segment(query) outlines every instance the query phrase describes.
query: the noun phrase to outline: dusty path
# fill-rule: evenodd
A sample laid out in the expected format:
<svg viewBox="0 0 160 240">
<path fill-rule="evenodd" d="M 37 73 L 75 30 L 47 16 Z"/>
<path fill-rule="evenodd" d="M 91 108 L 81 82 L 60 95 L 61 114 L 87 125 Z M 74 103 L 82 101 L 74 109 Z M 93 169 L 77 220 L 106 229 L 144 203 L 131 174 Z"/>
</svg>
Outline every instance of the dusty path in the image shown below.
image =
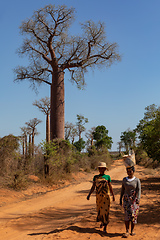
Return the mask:
<svg viewBox="0 0 160 240">
<path fill-rule="evenodd" d="M 125 176 L 125 168 L 121 160 L 117 160 L 108 173 L 111 176 L 113 188 L 116 196 L 116 201 L 111 203 L 110 222 L 108 229 L 108 234 L 104 235 L 99 227 L 99 223 L 94 222 L 96 218 L 95 203 L 95 194 L 92 195 L 90 201 L 86 201 L 86 196 L 91 186 L 91 182 L 92 178 L 95 173 L 86 175 L 86 180 L 78 184 L 71 185 L 62 189 L 56 190 L 39 197 L 15 203 L 6 204 L 0 208 L 0 239 L 5 240 L 22 240 L 35 239 L 39 240 L 43 239 L 47 240 L 48 239 L 79 239 L 88 240 L 86 239 L 98 240 L 103 238 L 108 239 L 121 239 L 124 231 L 125 230 L 123 222 L 123 212 L 119 204 L 119 197 L 122 178 Z M 136 166 L 136 176 L 140 178 L 142 182 L 142 187 L 141 210 L 138 220 L 139 220 L 135 230 L 137 235 L 129 238 L 135 240 L 144 239 L 148 240 L 152 239 L 156 240 L 160 239 L 160 183 L 159 174 L 155 171 L 149 171 L 140 166 Z"/>
</svg>

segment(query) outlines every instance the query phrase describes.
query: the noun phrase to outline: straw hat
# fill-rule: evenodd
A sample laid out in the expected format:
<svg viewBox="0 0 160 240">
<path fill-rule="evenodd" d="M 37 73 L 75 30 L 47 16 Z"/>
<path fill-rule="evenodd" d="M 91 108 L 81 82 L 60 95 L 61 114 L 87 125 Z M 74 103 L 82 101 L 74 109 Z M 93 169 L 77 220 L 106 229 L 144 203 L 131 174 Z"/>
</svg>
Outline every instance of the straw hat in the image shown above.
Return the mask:
<svg viewBox="0 0 160 240">
<path fill-rule="evenodd" d="M 108 171 L 108 169 L 105 162 L 100 162 L 98 166 L 98 168 L 102 168 L 102 167 L 107 169 Z"/>
</svg>

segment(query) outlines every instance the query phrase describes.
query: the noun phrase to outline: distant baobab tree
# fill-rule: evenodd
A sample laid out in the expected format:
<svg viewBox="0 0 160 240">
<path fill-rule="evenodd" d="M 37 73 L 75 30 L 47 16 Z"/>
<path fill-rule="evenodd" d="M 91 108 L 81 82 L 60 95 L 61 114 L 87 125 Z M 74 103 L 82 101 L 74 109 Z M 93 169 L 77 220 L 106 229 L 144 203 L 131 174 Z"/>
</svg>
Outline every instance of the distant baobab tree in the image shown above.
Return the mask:
<svg viewBox="0 0 160 240">
<path fill-rule="evenodd" d="M 75 8 L 68 8 L 64 5 L 60 6 L 48 5 L 34 12 L 33 16 L 25 21 L 23 21 L 20 27 L 20 32 L 24 37 L 23 43 L 18 52 L 20 56 L 28 56 L 29 62 L 29 66 L 19 66 L 14 69 L 15 77 L 14 81 L 29 80 L 33 88 L 36 88 L 36 84 L 39 85 L 43 83 L 49 84 L 51 87 L 51 109 L 50 122 L 51 140 L 56 139 L 54 138 L 64 139 L 64 127 L 65 123 L 64 114 L 65 101 L 64 96 L 64 74 L 67 69 L 71 75 L 71 80 L 77 84 L 78 88 L 82 88 L 85 84 L 84 75 L 89 69 L 103 66 L 107 67 L 120 60 L 120 56 L 118 52 L 116 43 L 110 43 L 106 38 L 104 23 L 100 22 L 97 24 L 90 20 L 82 24 L 81 23 L 82 35 L 70 35 L 68 30 L 74 19 Z"/>
<path fill-rule="evenodd" d="M 88 131 L 85 135 L 87 139 L 90 144 L 90 146 L 93 146 L 94 135 L 95 127 L 93 127 L 89 130 Z"/>
<path fill-rule="evenodd" d="M 19 128 L 21 129 L 21 137 L 23 144 L 22 142 L 23 146 L 23 156 L 26 157 L 27 157 L 27 153 L 28 149 L 27 146 L 28 148 L 27 143 L 27 136 L 28 132 L 27 131 L 27 127 L 23 127 Z"/>
<path fill-rule="evenodd" d="M 87 123 L 88 123 L 88 118 L 86 118 L 82 115 L 78 115 L 77 113 L 77 123 L 76 121 L 78 135 L 79 137 L 79 141 L 81 138 L 82 131 L 83 132 L 87 129 L 83 126 Z"/>
<path fill-rule="evenodd" d="M 70 140 L 73 145 L 75 138 L 78 134 L 78 132 L 75 124 L 67 122 L 65 124 L 65 140 Z"/>
<path fill-rule="evenodd" d="M 37 100 L 32 104 L 37 107 L 38 107 L 40 111 L 44 113 L 46 116 L 46 142 L 49 142 L 50 140 L 50 98 L 46 97 L 45 98 L 41 98 L 38 102 Z"/>
<path fill-rule="evenodd" d="M 30 152 L 30 147 L 32 144 L 31 150 L 33 158 L 34 156 L 34 138 L 37 133 L 36 131 L 36 127 L 39 123 L 43 122 L 39 119 L 35 118 L 33 119 L 32 119 L 28 122 L 24 123 L 27 125 L 27 129 L 29 134 L 29 150 Z M 30 138 L 32 135 L 32 143 L 31 145 L 31 140 Z"/>
</svg>

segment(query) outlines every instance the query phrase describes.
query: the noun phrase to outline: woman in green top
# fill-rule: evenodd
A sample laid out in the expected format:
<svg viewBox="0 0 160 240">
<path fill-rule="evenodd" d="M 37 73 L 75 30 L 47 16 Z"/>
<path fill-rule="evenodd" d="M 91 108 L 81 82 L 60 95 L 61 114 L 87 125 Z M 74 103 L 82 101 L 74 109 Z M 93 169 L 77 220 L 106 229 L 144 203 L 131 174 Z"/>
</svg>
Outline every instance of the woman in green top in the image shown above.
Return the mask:
<svg viewBox="0 0 160 240">
<path fill-rule="evenodd" d="M 101 162 L 98 167 L 99 171 L 99 175 L 95 175 L 93 179 L 93 184 L 87 197 L 87 200 L 89 200 L 91 195 L 95 189 L 96 186 L 96 196 L 97 214 L 97 222 L 101 221 L 101 228 L 103 225 L 103 231 L 106 232 L 106 228 L 109 222 L 109 218 L 110 202 L 110 193 L 111 193 L 113 197 L 113 201 L 115 201 L 115 199 L 111 183 L 111 179 L 110 176 L 105 174 L 105 170 L 107 169 L 106 164 L 107 163 Z"/>
</svg>

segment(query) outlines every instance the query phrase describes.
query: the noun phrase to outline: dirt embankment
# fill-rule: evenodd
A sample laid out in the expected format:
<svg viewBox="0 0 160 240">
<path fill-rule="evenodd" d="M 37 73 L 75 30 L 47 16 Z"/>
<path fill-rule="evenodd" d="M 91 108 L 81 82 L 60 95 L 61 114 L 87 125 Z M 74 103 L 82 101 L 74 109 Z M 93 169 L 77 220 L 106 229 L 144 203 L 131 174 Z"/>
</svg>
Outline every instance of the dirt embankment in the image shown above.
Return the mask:
<svg viewBox="0 0 160 240">
<path fill-rule="evenodd" d="M 115 193 L 116 201 L 111 203 L 110 218 L 110 222 L 108 228 L 108 233 L 104 234 L 100 228 L 100 224 L 95 221 L 96 217 L 95 202 L 95 194 L 92 195 L 90 201 L 85 200 L 91 186 L 91 182 L 93 177 L 96 172 L 88 174 L 81 173 L 75 177 L 75 182 L 58 190 L 49 189 L 35 185 L 35 187 L 31 187 L 27 190 L 22 192 L 17 192 L 4 189 L 0 189 L 0 224 L 0 239 L 11 240 L 27 240 L 38 239 L 36 240 L 60 239 L 79 240 L 77 239 L 89 240 L 87 239 L 98 240 L 103 238 L 108 239 L 121 239 L 122 235 L 125 230 L 123 219 L 123 211 L 119 204 L 119 197 L 122 179 L 126 175 L 125 168 L 122 161 L 120 160 L 115 161 L 108 173 L 111 177 L 112 181 L 112 185 Z M 153 239 L 156 240 L 160 239 L 160 180 L 159 173 L 154 170 L 149 170 L 137 165 L 135 175 L 141 179 L 142 187 L 142 195 L 140 205 L 140 213 L 138 219 L 138 223 L 135 228 L 136 236 L 129 236 L 130 239 L 143 240 L 141 239 L 149 240 Z"/>
</svg>

